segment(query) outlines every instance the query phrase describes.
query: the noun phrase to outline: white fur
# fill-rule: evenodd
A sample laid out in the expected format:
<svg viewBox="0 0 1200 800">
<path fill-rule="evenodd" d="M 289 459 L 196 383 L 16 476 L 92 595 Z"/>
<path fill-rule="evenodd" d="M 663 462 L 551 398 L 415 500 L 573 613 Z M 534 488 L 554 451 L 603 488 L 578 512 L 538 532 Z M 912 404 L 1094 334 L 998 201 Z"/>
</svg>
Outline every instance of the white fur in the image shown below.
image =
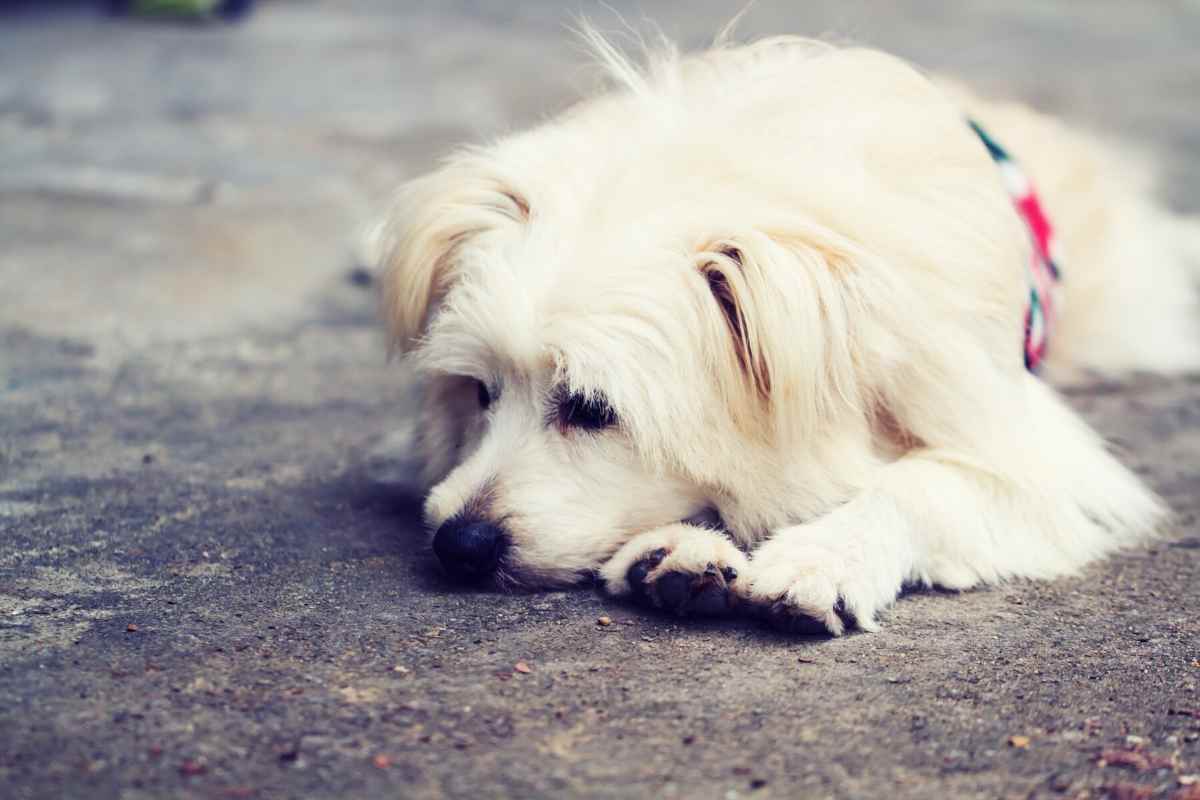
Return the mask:
<svg viewBox="0 0 1200 800">
<path fill-rule="evenodd" d="M 986 104 L 957 87 L 940 87 L 890 55 L 787 38 L 679 57 L 669 49 L 639 70 L 604 45 L 597 47 L 618 86 L 537 128 L 458 155 L 403 189 L 377 244 L 385 255 L 384 309 L 395 341 L 418 365 L 427 389 L 419 433 L 431 490 L 425 512 L 431 528 L 469 507 L 504 525 L 513 543 L 500 582 L 533 586 L 564 584 L 597 569 L 615 594 L 628 591 L 625 574 L 641 553 L 671 550 L 663 570 L 702 571 L 712 561 L 738 568 L 732 589 L 752 604 L 790 609 L 841 633 L 840 606 L 866 630 L 907 582 L 961 589 L 1008 578 L 1061 576 L 1154 530 L 1164 508 L 1047 385 L 1023 369 L 1021 339 L 1029 242 L 990 158 L 963 120 L 975 116 L 1021 160 L 1039 187 L 1064 245 L 1065 315 L 1051 343 L 1049 374 L 1069 380 L 1084 370 L 1194 369 L 1200 366 L 1200 333 L 1184 250 L 1200 241 L 1196 225 L 1172 217 L 1149 199 L 1146 173 L 1116 151 L 1019 106 Z M 554 423 L 556 399 L 571 391 L 607 396 L 620 419 L 615 429 L 589 433 Z M 730 538 L 677 522 L 710 505 L 719 510 Z M 476 380 L 496 397 L 486 412 L 478 407 Z"/>
</svg>

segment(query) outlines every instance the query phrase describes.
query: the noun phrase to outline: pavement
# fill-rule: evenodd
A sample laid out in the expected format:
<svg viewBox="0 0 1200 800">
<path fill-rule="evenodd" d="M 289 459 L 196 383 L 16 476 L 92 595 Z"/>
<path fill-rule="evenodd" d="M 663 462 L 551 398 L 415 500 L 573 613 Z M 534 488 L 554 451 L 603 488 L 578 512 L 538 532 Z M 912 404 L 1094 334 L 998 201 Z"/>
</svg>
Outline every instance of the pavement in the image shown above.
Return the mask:
<svg viewBox="0 0 1200 800">
<path fill-rule="evenodd" d="M 883 631 L 833 640 L 792 638 L 740 622 L 700 624 L 644 613 L 589 589 L 517 596 L 457 590 L 442 581 L 403 483 L 405 464 L 381 450 L 412 405 L 403 367 L 387 361 L 373 311 L 372 279 L 351 258 L 355 230 L 398 182 L 425 169 L 451 146 L 528 124 L 564 105 L 596 77 L 565 29 L 581 11 L 611 31 L 651 19 L 683 43 L 699 45 L 741 5 L 713 0 L 598 3 L 344 0 L 277 0 L 237 27 L 161 24 L 104 18 L 83 3 L 8 3 L 0 7 L 0 796 L 11 798 L 676 797 L 680 798 L 1195 797 L 1200 746 L 1200 376 L 1092 383 L 1069 399 L 1176 508 L 1171 536 L 1055 583 L 1020 583 L 961 594 L 913 592 L 886 614 Z M 747 34 L 797 32 L 863 40 L 1130 141 L 1162 161 L 1165 197 L 1180 210 L 1200 213 L 1200 3 L 1175 2 L 762 2 L 745 21 Z"/>
</svg>

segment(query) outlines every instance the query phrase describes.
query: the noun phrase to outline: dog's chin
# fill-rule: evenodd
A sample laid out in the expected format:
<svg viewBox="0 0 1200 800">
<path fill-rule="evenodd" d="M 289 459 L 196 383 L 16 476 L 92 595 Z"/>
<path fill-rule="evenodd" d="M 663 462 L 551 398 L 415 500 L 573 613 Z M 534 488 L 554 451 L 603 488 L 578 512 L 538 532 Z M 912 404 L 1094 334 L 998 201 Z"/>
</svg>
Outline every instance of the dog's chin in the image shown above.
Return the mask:
<svg viewBox="0 0 1200 800">
<path fill-rule="evenodd" d="M 502 562 L 497 568 L 491 579 L 492 586 L 499 591 L 507 593 L 522 593 L 570 588 L 594 580 L 596 569 L 571 570 L 558 568 L 540 567 L 509 562 Z"/>
<path fill-rule="evenodd" d="M 681 520 L 682 523 L 723 532 L 727 530 L 719 511 L 715 508 L 710 506 L 702 509 L 691 515 Z"/>
<path fill-rule="evenodd" d="M 596 581 L 600 563 L 590 568 L 571 569 L 522 563 L 519 558 L 510 557 L 503 558 L 491 578 L 492 587 L 502 592 L 518 593 L 555 590 L 573 587 Z M 721 516 L 715 508 L 706 507 L 687 517 L 679 522 L 722 532 L 726 530 Z"/>
</svg>

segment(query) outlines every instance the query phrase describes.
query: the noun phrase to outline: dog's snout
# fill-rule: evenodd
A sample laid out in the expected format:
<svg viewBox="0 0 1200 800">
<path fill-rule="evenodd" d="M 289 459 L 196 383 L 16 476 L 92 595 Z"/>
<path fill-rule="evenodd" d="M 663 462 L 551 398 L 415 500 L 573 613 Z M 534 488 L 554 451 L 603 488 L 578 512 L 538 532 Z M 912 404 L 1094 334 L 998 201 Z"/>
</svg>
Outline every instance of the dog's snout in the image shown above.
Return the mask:
<svg viewBox="0 0 1200 800">
<path fill-rule="evenodd" d="M 440 526 L 434 537 L 433 548 L 445 571 L 454 579 L 465 582 L 476 581 L 491 575 L 495 570 L 507 541 L 505 531 L 497 525 L 485 521 L 457 518 L 452 518 Z"/>
</svg>

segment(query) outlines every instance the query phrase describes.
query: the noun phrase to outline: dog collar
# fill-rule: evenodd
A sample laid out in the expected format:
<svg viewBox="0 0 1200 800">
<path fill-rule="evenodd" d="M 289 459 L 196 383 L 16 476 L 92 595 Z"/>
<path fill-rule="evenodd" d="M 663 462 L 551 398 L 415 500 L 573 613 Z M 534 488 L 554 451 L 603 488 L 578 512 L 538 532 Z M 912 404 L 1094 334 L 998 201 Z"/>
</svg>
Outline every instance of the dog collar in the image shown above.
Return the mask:
<svg viewBox="0 0 1200 800">
<path fill-rule="evenodd" d="M 1050 334 L 1055 322 L 1059 304 L 1057 295 L 1060 281 L 1060 275 L 1057 243 L 1053 229 L 1044 213 L 1036 189 L 1026 174 L 1001 146 L 973 120 L 968 122 L 1000 169 L 1003 181 L 1018 213 L 1029 232 L 1033 247 L 1029 267 L 1029 301 L 1025 317 L 1024 346 L 1025 366 L 1032 371 L 1036 371 L 1045 358 Z"/>
</svg>

